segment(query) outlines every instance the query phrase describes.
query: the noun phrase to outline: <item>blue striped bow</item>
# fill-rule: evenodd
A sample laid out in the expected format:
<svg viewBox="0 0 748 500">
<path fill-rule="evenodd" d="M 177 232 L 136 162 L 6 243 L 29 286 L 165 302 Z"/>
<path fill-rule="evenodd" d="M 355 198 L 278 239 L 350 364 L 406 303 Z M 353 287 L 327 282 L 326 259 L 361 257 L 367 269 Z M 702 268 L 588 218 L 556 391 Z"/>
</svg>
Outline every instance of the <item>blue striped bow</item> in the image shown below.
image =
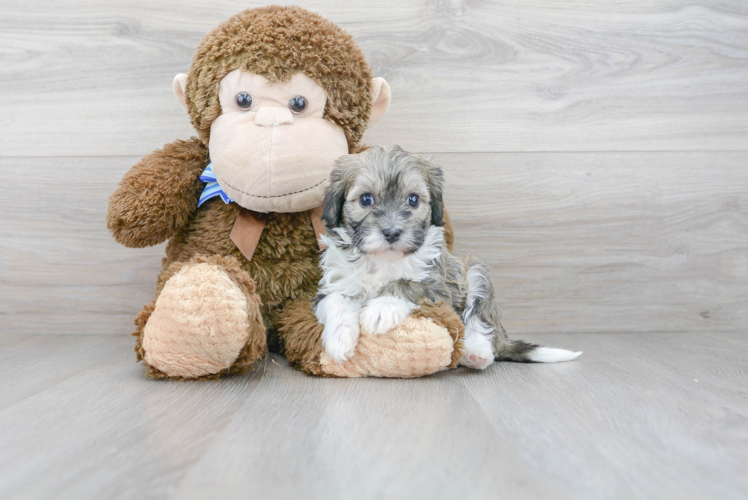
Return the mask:
<svg viewBox="0 0 748 500">
<path fill-rule="evenodd" d="M 222 189 L 217 180 L 216 176 L 212 170 L 211 164 L 210 162 L 199 178 L 201 181 L 206 182 L 206 186 L 200 196 L 198 206 L 199 207 L 206 201 L 219 195 L 224 202 L 224 203 L 228 204 L 234 201 L 222 190 Z"/>
</svg>

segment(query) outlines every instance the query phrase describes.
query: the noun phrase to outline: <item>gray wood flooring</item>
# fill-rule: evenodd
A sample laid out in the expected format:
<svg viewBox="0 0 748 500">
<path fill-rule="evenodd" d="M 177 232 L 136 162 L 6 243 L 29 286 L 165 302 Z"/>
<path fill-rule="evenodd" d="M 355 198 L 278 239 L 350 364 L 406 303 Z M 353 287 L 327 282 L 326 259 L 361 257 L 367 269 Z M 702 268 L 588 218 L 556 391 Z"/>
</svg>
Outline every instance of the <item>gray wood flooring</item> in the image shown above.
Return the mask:
<svg viewBox="0 0 748 500">
<path fill-rule="evenodd" d="M 496 498 L 745 499 L 748 493 L 748 341 L 744 335 L 723 333 L 683 334 L 582 334 L 526 335 L 525 339 L 586 351 L 578 361 L 551 365 L 496 364 L 483 373 L 461 369 L 418 380 L 359 380 L 311 378 L 287 366 L 281 357 L 266 359 L 253 373 L 216 382 L 170 383 L 145 379 L 142 367 L 134 364 L 130 338 L 107 335 L 1 335 L 0 349 L 0 499 L 43 499 L 162 498 L 185 499 L 248 498 L 368 499 L 373 498 Z"/>
</svg>

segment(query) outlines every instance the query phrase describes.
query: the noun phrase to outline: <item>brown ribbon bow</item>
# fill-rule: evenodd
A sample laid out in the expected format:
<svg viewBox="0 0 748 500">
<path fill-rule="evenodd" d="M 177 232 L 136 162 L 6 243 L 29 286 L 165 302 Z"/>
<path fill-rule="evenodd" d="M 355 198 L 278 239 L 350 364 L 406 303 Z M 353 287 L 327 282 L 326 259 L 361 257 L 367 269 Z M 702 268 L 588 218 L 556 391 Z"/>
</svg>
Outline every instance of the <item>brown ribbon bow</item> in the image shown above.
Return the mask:
<svg viewBox="0 0 748 500">
<path fill-rule="evenodd" d="M 251 260 L 256 249 L 263 231 L 268 219 L 268 215 L 252 211 L 242 208 L 233 227 L 230 238 L 240 250 L 247 260 Z M 309 211 L 311 222 L 321 251 L 324 247 L 319 239 L 326 232 L 322 220 L 323 207 L 321 206 Z"/>
</svg>

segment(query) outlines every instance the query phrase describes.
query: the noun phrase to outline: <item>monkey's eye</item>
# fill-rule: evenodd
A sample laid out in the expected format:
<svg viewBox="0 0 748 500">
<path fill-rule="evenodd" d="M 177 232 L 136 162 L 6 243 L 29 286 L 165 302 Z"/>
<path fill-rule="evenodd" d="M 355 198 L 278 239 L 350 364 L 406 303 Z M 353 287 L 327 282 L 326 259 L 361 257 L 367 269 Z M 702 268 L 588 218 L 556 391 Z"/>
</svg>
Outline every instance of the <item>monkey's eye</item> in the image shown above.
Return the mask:
<svg viewBox="0 0 748 500">
<path fill-rule="evenodd" d="M 235 99 L 237 104 L 240 109 L 244 110 L 248 110 L 252 107 L 253 101 L 252 97 L 246 92 L 241 92 L 236 95 Z"/>
<path fill-rule="evenodd" d="M 292 98 L 289 102 L 289 109 L 295 114 L 301 114 L 306 110 L 307 106 L 307 101 L 305 97 L 299 95 Z"/>
<path fill-rule="evenodd" d="M 417 208 L 419 205 L 419 199 L 418 195 L 414 194 L 410 194 L 407 199 L 407 202 L 409 206 L 413 208 Z"/>
<path fill-rule="evenodd" d="M 360 203 L 362 207 L 368 207 L 374 204 L 374 198 L 372 194 L 367 193 L 360 196 Z"/>
</svg>

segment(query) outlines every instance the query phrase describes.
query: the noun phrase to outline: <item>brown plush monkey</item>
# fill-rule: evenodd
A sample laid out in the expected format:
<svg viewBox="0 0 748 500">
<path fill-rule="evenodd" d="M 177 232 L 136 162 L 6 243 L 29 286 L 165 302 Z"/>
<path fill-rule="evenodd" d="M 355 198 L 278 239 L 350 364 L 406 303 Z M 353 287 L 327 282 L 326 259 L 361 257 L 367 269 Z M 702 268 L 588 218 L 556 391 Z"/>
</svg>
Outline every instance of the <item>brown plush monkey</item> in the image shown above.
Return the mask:
<svg viewBox="0 0 748 500">
<path fill-rule="evenodd" d="M 163 378 L 209 378 L 246 371 L 268 350 L 284 352 L 293 366 L 320 376 L 419 376 L 454 365 L 459 356 L 459 340 L 463 327 L 450 307 L 424 305 L 398 329 L 382 336 L 362 336 L 356 355 L 344 365 L 337 365 L 322 351 L 320 330 L 309 304 L 320 278 L 317 234 L 324 229 L 318 215 L 335 157 L 359 151 L 365 128 L 380 119 L 390 103 L 389 87 L 382 78 L 374 79 L 359 47 L 347 33 L 326 19 L 300 8 L 275 6 L 248 10 L 231 17 L 206 36 L 198 46 L 189 74 L 175 77 L 174 92 L 189 114 L 199 137 L 174 142 L 142 159 L 126 174 L 110 201 L 106 223 L 117 241 L 128 247 L 145 247 L 169 240 L 155 298 L 136 318 L 136 354 L 148 367 L 148 376 Z"/>
</svg>

